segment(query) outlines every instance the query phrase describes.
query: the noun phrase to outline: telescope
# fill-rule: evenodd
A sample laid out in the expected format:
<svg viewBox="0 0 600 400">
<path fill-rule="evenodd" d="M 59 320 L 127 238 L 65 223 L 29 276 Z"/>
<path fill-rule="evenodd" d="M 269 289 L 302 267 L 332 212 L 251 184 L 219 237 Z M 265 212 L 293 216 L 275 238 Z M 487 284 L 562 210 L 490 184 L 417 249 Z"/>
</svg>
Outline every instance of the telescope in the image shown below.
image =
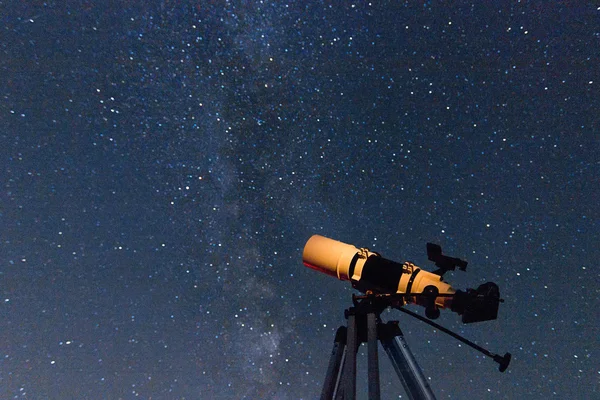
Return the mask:
<svg viewBox="0 0 600 400">
<path fill-rule="evenodd" d="M 467 263 L 460 259 L 443 255 L 440 246 L 431 243 L 427 243 L 428 259 L 435 261 L 439 269 L 435 272 L 429 272 L 409 262 L 401 264 L 384 258 L 377 253 L 318 235 L 313 235 L 306 244 L 303 253 L 303 262 L 305 266 L 344 281 L 350 281 L 353 287 L 364 293 L 385 294 L 405 294 L 399 300 L 401 306 L 410 303 L 424 306 L 428 318 L 435 319 L 439 316 L 439 309 L 448 309 L 462 316 L 462 323 L 469 323 L 493 320 L 497 318 L 499 304 L 501 300 L 498 286 L 492 282 L 484 283 L 476 289 L 456 290 L 443 280 L 443 273 L 457 266 L 464 271 Z"/>
<path fill-rule="evenodd" d="M 499 364 L 499 372 L 505 372 L 511 360 L 510 352 L 503 355 L 495 354 L 438 324 L 430 320 L 440 317 L 440 309 L 448 309 L 462 316 L 463 324 L 497 319 L 500 300 L 499 286 L 492 282 L 484 283 L 476 289 L 457 290 L 443 280 L 444 273 L 457 267 L 462 271 L 466 271 L 467 261 L 444 255 L 440 246 L 432 243 L 427 243 L 427 257 L 439 268 L 433 272 L 426 271 L 408 261 L 402 264 L 384 258 L 377 253 L 318 235 L 313 235 L 307 242 L 303 251 L 303 262 L 305 266 L 344 281 L 350 281 L 353 287 L 366 294 L 361 296 L 353 296 L 353 306 L 345 311 L 348 326 L 340 326 L 336 333 L 325 380 L 320 398 L 324 400 L 341 399 L 354 400 L 356 393 L 356 352 L 361 343 L 368 343 L 368 353 L 369 399 L 378 400 L 380 396 L 378 356 L 378 341 L 383 346 L 410 400 L 435 400 L 435 396 L 409 348 L 397 320 L 384 323 L 381 319 L 382 310 L 391 307 L 410 315 L 436 328 L 489 357 Z M 411 303 L 425 307 L 426 318 L 402 307 Z"/>
</svg>

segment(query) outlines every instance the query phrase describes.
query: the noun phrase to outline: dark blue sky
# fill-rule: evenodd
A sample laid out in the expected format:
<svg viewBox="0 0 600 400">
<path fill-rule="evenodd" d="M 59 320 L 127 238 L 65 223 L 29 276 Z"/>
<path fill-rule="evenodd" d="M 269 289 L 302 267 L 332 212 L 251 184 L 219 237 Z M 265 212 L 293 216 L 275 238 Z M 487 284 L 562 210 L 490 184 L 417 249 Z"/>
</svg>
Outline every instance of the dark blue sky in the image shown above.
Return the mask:
<svg viewBox="0 0 600 400">
<path fill-rule="evenodd" d="M 431 271 L 424 243 L 437 241 L 447 253 L 469 260 L 468 273 L 452 272 L 445 277 L 457 290 L 497 281 L 504 301 L 497 321 L 462 326 L 458 315 L 443 311 L 439 322 L 497 353 L 513 353 L 510 369 L 501 375 L 492 361 L 396 311 L 384 317 L 399 320 L 413 351 L 438 399 L 593 398 L 600 393 L 598 249 L 600 61 L 600 18 L 596 7 L 550 2 L 453 3 L 281 2 L 17 2 L 0 2 L 0 150 L 3 172 L 0 206 L 0 398 L 313 399 L 320 393 L 335 329 L 344 322 L 343 310 L 351 304 L 351 286 L 301 266 L 303 243 L 315 233 L 374 250 L 395 261 L 409 260 Z M 387 360 L 382 358 L 382 388 L 385 398 L 406 397 Z M 358 387 L 364 397 L 366 377 L 362 358 Z"/>
</svg>

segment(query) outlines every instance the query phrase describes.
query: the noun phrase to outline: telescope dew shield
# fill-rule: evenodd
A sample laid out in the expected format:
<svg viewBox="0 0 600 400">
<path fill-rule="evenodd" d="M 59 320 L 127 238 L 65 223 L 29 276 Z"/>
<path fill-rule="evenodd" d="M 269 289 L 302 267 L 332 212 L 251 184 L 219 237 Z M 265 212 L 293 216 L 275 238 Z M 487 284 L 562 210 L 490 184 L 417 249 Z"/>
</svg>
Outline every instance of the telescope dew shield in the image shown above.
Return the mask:
<svg viewBox="0 0 600 400">
<path fill-rule="evenodd" d="M 303 261 L 304 265 L 310 268 L 345 281 L 351 279 L 356 269 L 361 270 L 368 255 L 375 253 L 370 253 L 364 249 L 359 249 L 354 246 L 318 235 L 313 235 L 307 242 L 304 248 L 303 255 Z"/>
</svg>

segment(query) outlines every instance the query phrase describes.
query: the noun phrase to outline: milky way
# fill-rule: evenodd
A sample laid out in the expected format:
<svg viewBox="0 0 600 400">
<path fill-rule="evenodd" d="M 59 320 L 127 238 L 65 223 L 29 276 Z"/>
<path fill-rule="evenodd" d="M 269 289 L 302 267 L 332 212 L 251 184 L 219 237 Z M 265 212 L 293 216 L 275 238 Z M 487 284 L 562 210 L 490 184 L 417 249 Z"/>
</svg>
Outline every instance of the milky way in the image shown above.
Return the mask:
<svg viewBox="0 0 600 400">
<path fill-rule="evenodd" d="M 206 2 L 165 1 L 103 5 L 80 2 L 7 5 L 3 18 L 0 64 L 0 153 L 4 167 L 0 214 L 2 222 L 0 261 L 0 398 L 242 398 L 313 399 L 320 393 L 335 331 L 342 323 L 353 292 L 351 286 L 301 266 L 305 240 L 316 233 L 376 251 L 395 261 L 411 261 L 431 271 L 424 243 L 439 242 L 447 253 L 469 260 L 469 270 L 447 274 L 447 280 L 459 290 L 495 280 L 505 300 L 496 321 L 464 326 L 452 312 L 443 312 L 439 322 L 497 353 L 511 352 L 514 360 L 506 373 L 499 373 L 493 362 L 417 321 L 391 312 L 383 317 L 400 320 L 410 346 L 438 398 L 533 399 L 561 398 L 588 399 L 597 396 L 600 372 L 596 360 L 598 329 L 598 196 L 598 10 L 585 5 L 440 3 Z M 383 398 L 406 396 L 387 360 L 381 358 Z M 366 398 L 365 359 L 359 356 L 359 395 Z"/>
</svg>

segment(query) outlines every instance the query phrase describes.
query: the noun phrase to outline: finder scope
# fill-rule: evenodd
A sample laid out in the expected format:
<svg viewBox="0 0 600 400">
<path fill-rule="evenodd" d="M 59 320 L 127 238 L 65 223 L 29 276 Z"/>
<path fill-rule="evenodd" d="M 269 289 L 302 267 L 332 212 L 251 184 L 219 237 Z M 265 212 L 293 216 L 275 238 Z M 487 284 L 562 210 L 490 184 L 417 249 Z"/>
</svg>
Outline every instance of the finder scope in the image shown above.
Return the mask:
<svg viewBox="0 0 600 400">
<path fill-rule="evenodd" d="M 364 293 L 389 294 L 402 294 L 402 304 L 413 303 L 426 307 L 426 316 L 433 320 L 439 316 L 439 308 L 449 309 L 461 315 L 463 323 L 480 322 L 497 318 L 500 295 L 498 286 L 492 282 L 482 284 L 476 289 L 456 290 L 443 280 L 442 275 L 449 267 L 444 267 L 439 274 L 426 271 L 408 261 L 402 264 L 383 258 L 377 253 L 318 235 L 313 235 L 306 243 L 303 253 L 303 264 L 310 268 L 345 281 L 350 281 L 353 287 Z M 465 270 L 467 262 L 442 255 L 440 246 L 435 247 L 435 254 L 438 266 L 449 260 L 459 265 L 460 269 Z M 428 250 L 431 255 L 432 245 L 428 243 Z"/>
</svg>

